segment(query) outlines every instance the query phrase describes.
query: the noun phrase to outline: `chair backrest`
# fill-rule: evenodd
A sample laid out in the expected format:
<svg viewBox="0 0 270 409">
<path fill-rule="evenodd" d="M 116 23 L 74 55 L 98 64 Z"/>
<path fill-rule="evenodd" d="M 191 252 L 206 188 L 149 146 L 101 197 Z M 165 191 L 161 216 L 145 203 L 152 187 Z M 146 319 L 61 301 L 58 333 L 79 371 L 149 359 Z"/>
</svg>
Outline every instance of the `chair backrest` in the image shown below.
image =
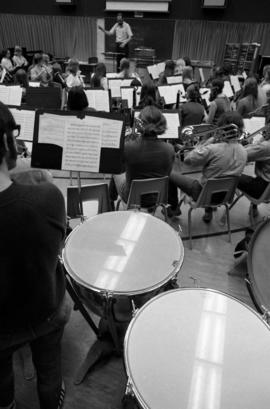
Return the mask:
<svg viewBox="0 0 270 409">
<path fill-rule="evenodd" d="M 222 205 L 230 203 L 233 199 L 238 182 L 238 177 L 225 177 L 223 178 L 208 179 L 201 192 L 198 198 L 196 203 L 196 207 L 213 207 Z"/>
<path fill-rule="evenodd" d="M 168 200 L 168 177 L 145 179 L 137 180 L 133 180 L 131 186 L 127 203 L 127 208 L 137 207 L 139 208 L 144 207 L 148 207 L 157 206 L 161 204 L 167 204 Z"/>
<path fill-rule="evenodd" d="M 76 218 L 82 216 L 87 216 L 84 214 L 85 206 L 86 202 L 97 201 L 98 203 L 98 208 L 97 213 L 102 213 L 107 212 L 111 210 L 108 186 L 105 182 L 101 184 L 85 185 L 81 187 L 81 193 L 77 186 L 69 186 L 67 189 L 67 215 L 71 218 Z M 80 203 L 81 201 L 83 214 L 82 214 L 81 210 Z"/>
<path fill-rule="evenodd" d="M 270 182 L 269 182 L 263 193 L 259 199 L 257 200 L 260 201 L 262 203 L 266 202 L 270 202 Z"/>
</svg>

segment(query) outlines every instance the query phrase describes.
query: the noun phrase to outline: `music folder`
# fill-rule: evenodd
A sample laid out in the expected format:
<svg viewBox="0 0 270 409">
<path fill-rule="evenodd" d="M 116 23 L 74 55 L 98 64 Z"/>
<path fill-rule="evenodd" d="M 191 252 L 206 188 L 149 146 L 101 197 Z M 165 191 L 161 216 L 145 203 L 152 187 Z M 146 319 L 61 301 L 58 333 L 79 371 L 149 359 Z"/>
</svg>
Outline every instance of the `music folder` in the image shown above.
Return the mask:
<svg viewBox="0 0 270 409">
<path fill-rule="evenodd" d="M 166 119 L 167 123 L 167 129 L 165 133 L 161 135 L 158 136 L 158 139 L 177 139 L 179 138 L 180 118 L 180 114 L 178 110 L 162 110 L 162 112 Z M 135 110 L 134 113 L 134 118 L 138 118 L 141 111 L 139 110 Z"/>
<path fill-rule="evenodd" d="M 123 172 L 123 158 L 124 138 L 125 130 L 123 117 L 119 114 L 100 112 L 85 112 L 81 117 L 81 113 L 69 111 L 38 110 L 36 113 L 31 165 L 31 167 L 83 172 L 110 173 L 116 174 Z"/>
</svg>

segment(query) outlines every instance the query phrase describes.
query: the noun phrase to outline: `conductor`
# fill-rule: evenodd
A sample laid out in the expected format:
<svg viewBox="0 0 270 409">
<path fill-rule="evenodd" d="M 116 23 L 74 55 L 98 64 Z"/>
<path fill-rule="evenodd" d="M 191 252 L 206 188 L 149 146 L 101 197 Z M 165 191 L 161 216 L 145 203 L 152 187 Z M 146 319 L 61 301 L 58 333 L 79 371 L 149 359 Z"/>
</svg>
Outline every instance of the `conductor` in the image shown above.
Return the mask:
<svg viewBox="0 0 270 409">
<path fill-rule="evenodd" d="M 105 35 L 111 36 L 115 35 L 115 52 L 118 53 L 116 58 L 117 62 L 117 69 L 119 72 L 120 64 L 120 60 L 123 58 L 128 58 L 129 56 L 129 46 L 128 44 L 132 38 L 133 34 L 129 24 L 124 21 L 123 18 L 122 13 L 118 13 L 117 16 L 117 21 L 115 25 L 109 30 L 105 30 L 103 27 L 99 26 L 98 25 L 99 29 L 105 33 Z"/>
</svg>

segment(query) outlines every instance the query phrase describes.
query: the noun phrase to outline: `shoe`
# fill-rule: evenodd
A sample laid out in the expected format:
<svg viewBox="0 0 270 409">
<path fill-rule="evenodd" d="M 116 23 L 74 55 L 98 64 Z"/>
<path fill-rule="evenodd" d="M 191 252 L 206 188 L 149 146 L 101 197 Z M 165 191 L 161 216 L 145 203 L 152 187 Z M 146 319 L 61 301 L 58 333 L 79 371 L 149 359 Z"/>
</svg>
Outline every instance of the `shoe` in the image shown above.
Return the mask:
<svg viewBox="0 0 270 409">
<path fill-rule="evenodd" d="M 181 210 L 179 206 L 178 206 L 175 208 L 168 207 L 167 212 L 168 217 L 170 218 L 180 216 L 182 214 Z M 164 211 L 162 208 L 162 212 L 164 215 Z"/>
<path fill-rule="evenodd" d="M 204 214 L 203 218 L 202 218 L 205 223 L 210 223 L 212 219 L 213 215 L 212 208 L 211 210 L 209 209 L 210 210 L 205 210 L 205 214 Z"/>
<path fill-rule="evenodd" d="M 62 383 L 62 384 L 59 397 L 58 405 L 57 409 L 61 409 L 63 407 L 65 395 L 66 390 L 65 389 L 65 384 L 63 380 Z"/>
</svg>

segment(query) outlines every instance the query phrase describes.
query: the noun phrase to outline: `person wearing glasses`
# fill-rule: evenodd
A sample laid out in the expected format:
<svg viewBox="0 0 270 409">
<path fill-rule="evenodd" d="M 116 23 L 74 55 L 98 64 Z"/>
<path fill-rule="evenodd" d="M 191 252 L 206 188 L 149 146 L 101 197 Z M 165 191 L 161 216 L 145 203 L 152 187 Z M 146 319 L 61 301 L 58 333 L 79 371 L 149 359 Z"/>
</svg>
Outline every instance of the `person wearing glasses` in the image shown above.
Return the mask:
<svg viewBox="0 0 270 409">
<path fill-rule="evenodd" d="M 120 70 L 120 62 L 122 58 L 129 58 L 129 43 L 132 39 L 133 35 L 130 25 L 124 21 L 122 13 L 117 13 L 117 20 L 113 27 L 109 30 L 105 30 L 103 27 L 99 26 L 97 27 L 106 35 L 111 36 L 115 36 L 115 51 L 117 54 L 116 62 L 117 60 L 117 72 L 121 71 Z"/>
<path fill-rule="evenodd" d="M 60 191 L 52 183 L 30 184 L 24 185 L 12 181 L 9 172 L 16 166 L 17 154 L 15 136 L 19 130 L 11 113 L 5 105 L 0 102 L 0 220 L 2 240 L 0 246 L 0 409 L 16 409 L 14 390 L 14 376 L 12 362 L 14 352 L 26 343 L 30 345 L 33 361 L 37 375 L 37 389 L 41 409 L 58 409 L 62 408 L 65 391 L 61 370 L 61 341 L 65 324 L 69 318 L 70 308 L 65 296 L 65 278 L 62 270 L 57 262 L 65 237 L 66 225 L 66 219 L 64 199 Z"/>
</svg>

